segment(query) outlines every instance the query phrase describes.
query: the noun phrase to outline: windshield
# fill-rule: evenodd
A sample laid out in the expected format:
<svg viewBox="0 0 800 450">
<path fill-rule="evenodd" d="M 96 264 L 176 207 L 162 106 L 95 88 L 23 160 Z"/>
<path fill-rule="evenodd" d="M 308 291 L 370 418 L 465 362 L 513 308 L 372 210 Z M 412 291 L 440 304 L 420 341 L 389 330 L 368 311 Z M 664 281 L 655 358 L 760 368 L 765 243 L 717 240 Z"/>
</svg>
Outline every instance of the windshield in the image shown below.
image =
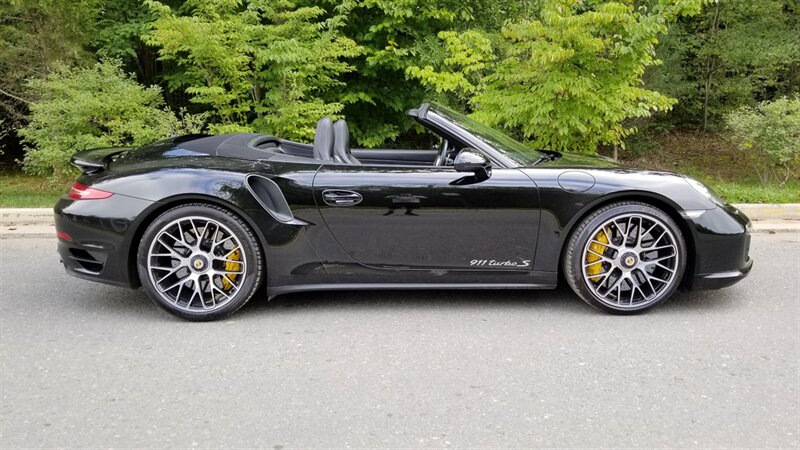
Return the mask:
<svg viewBox="0 0 800 450">
<path fill-rule="evenodd" d="M 474 120 L 465 115 L 443 106 L 436 104 L 431 104 L 429 109 L 461 127 L 483 141 L 490 146 L 502 152 L 509 158 L 521 166 L 531 166 L 538 162 L 542 157 L 543 153 L 513 139 L 502 132 Z"/>
</svg>

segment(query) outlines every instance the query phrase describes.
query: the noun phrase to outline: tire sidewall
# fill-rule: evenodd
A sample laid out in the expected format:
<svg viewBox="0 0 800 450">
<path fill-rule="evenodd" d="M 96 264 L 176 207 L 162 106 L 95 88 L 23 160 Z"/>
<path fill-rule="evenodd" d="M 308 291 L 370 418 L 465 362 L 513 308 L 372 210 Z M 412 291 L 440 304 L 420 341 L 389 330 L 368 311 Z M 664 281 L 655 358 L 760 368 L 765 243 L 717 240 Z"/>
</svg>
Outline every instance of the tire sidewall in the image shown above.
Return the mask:
<svg viewBox="0 0 800 450">
<path fill-rule="evenodd" d="M 625 202 L 606 206 L 588 217 L 581 223 L 570 241 L 565 266 L 567 279 L 570 285 L 582 299 L 591 305 L 599 309 L 616 314 L 634 314 L 646 311 L 664 302 L 673 295 L 682 281 L 687 261 L 687 254 L 685 241 L 682 232 L 673 219 L 661 210 L 647 204 L 635 202 Z M 657 219 L 666 225 L 675 238 L 679 258 L 676 270 L 676 278 L 667 289 L 661 292 L 656 300 L 637 307 L 629 308 L 616 308 L 598 299 L 587 285 L 583 277 L 583 250 L 594 232 L 604 223 L 616 216 L 630 213 L 648 216 Z"/>
<path fill-rule="evenodd" d="M 232 213 L 215 205 L 199 204 L 189 204 L 173 208 L 163 213 L 150 223 L 140 240 L 137 255 L 137 268 L 142 286 L 149 296 L 158 305 L 169 313 L 186 320 L 199 321 L 206 321 L 219 319 L 230 315 L 242 307 L 253 295 L 261 283 L 263 263 L 259 245 L 249 226 Z M 221 307 L 211 311 L 190 311 L 176 307 L 161 296 L 149 273 L 147 259 L 151 245 L 164 226 L 176 220 L 190 216 L 205 217 L 219 222 L 228 227 L 240 242 L 247 262 L 245 269 L 245 279 L 241 287 L 234 297 Z"/>
</svg>

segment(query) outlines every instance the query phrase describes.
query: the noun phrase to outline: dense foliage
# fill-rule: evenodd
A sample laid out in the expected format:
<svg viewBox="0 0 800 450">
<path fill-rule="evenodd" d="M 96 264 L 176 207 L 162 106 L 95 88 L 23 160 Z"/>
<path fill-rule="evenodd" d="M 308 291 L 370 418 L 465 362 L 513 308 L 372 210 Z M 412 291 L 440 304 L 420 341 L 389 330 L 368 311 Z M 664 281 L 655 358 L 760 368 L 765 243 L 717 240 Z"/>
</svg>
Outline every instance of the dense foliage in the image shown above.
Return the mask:
<svg viewBox="0 0 800 450">
<path fill-rule="evenodd" d="M 649 135 L 676 127 L 725 132 L 725 119 L 732 111 L 797 94 L 800 89 L 800 14 L 796 0 L 340 0 L 8 0 L 0 5 L 0 122 L 5 130 L 29 127 L 20 133 L 31 150 L 25 161 L 28 169 L 40 171 L 93 140 L 53 153 L 55 138 L 65 143 L 97 123 L 81 124 L 72 135 L 56 136 L 69 129 L 54 125 L 46 140 L 41 125 L 64 113 L 53 99 L 59 83 L 65 92 L 79 87 L 69 82 L 92 75 L 123 80 L 128 94 L 138 81 L 138 92 L 152 93 L 146 100 L 139 93 L 125 99 L 98 94 L 103 82 L 80 86 L 86 104 L 76 109 L 74 120 L 98 120 L 87 115 L 88 108 L 132 114 L 130 124 L 139 120 L 137 108 L 114 108 L 112 100 L 164 112 L 163 107 L 206 114 L 207 131 L 218 133 L 240 130 L 265 132 L 305 141 L 312 139 L 314 122 L 323 115 L 347 118 L 356 145 L 373 147 L 419 145 L 418 128 L 403 112 L 426 99 L 448 103 L 539 147 L 587 152 L 634 143 L 637 132 L 648 134 L 637 142 L 650 142 Z M 116 69 L 98 69 L 97 60 L 120 60 Z M 96 139 L 109 128 L 105 124 L 87 134 Z M 169 126 L 157 126 L 152 134 L 161 136 Z M 130 131 L 127 143 L 142 134 Z M 124 140 L 118 135 L 108 142 Z"/>
<path fill-rule="evenodd" d="M 654 69 L 647 79 L 648 84 L 659 91 L 679 100 L 669 121 L 674 124 L 707 130 L 722 127 L 725 113 L 744 105 L 750 105 L 798 92 L 800 85 L 800 4 L 792 0 L 721 0 L 709 4 L 700 14 L 677 21 L 663 39 L 657 54 L 666 61 L 663 66 Z"/>
<path fill-rule="evenodd" d="M 209 131 L 217 133 L 257 130 L 284 137 L 303 140 L 313 139 L 315 124 L 320 117 L 339 113 L 343 106 L 341 102 L 327 101 L 322 96 L 333 88 L 342 85 L 340 75 L 353 69 L 345 60 L 359 53 L 355 42 L 336 32 L 342 20 L 341 6 L 328 18 L 322 17 L 326 11 L 317 6 L 299 6 L 291 1 L 251 0 L 242 8 L 240 0 L 188 0 L 181 8 L 182 14 L 177 14 L 167 6 L 154 1 L 147 3 L 159 13 L 145 41 L 159 49 L 161 60 L 175 63 L 178 69 L 164 77 L 170 89 L 184 89 L 193 102 L 208 106 L 215 117 Z"/>
<path fill-rule="evenodd" d="M 764 102 L 754 107 L 743 107 L 729 114 L 725 120 L 732 133 L 732 139 L 741 152 L 742 157 L 749 163 L 764 185 L 776 181 L 781 184 L 786 182 L 800 166 L 800 97 L 789 99 L 785 97 L 771 102 Z"/>
<path fill-rule="evenodd" d="M 96 9 L 96 0 L 77 0 L 68 2 L 57 0 L 7 0 L 0 3 L 0 112 L 6 120 L 6 125 L 17 126 L 25 122 L 26 106 L 30 100 L 25 84 L 27 79 L 44 77 L 59 64 L 70 66 L 86 61 L 91 56 L 87 47 L 91 37 Z"/>
<path fill-rule="evenodd" d="M 63 66 L 54 68 L 47 79 L 31 79 L 28 88 L 40 99 L 31 105 L 31 119 L 29 124 L 20 131 L 24 143 L 29 146 L 24 161 L 24 166 L 29 172 L 44 175 L 57 174 L 69 166 L 69 157 L 75 152 L 91 148 L 117 146 L 132 146 L 141 145 L 173 135 L 197 132 L 202 124 L 199 117 L 183 115 L 180 119 L 164 105 L 160 87 L 143 87 L 122 72 L 118 64 L 104 61 L 86 69 L 70 70 Z"/>
<path fill-rule="evenodd" d="M 601 144 L 619 144 L 635 130 L 623 123 L 627 119 L 650 116 L 651 112 L 669 110 L 676 100 L 642 86 L 641 80 L 645 69 L 658 63 L 654 56 L 658 36 L 666 32 L 668 23 L 679 13 L 696 13 L 700 3 L 688 2 L 679 7 L 659 5 L 651 10 L 643 7 L 636 10 L 633 4 L 617 1 L 589 4 L 561 0 L 547 2 L 538 15 L 538 20 L 522 20 L 503 28 L 503 36 L 509 43 L 505 58 L 486 79 L 486 89 L 472 100 L 477 108 L 476 116 L 488 124 L 519 128 L 524 138 L 531 139 L 535 146 L 556 150 L 593 151 Z"/>
</svg>

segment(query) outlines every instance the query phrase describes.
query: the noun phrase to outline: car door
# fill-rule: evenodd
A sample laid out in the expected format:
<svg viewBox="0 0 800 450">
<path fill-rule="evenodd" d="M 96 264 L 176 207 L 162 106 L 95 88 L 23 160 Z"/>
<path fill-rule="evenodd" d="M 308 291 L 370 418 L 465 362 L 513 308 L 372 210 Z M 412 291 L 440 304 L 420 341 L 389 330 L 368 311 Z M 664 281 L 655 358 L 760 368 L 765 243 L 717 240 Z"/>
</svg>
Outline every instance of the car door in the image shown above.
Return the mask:
<svg viewBox="0 0 800 450">
<path fill-rule="evenodd" d="M 515 273 L 531 270 L 538 235 L 539 213 L 537 185 L 518 169 L 495 169 L 490 178 L 480 181 L 448 167 L 403 167 L 383 165 L 349 165 L 325 164 L 318 171 L 313 182 L 315 199 L 325 222 L 337 242 L 357 262 L 370 267 L 393 269 L 412 269 L 482 270 Z"/>
</svg>

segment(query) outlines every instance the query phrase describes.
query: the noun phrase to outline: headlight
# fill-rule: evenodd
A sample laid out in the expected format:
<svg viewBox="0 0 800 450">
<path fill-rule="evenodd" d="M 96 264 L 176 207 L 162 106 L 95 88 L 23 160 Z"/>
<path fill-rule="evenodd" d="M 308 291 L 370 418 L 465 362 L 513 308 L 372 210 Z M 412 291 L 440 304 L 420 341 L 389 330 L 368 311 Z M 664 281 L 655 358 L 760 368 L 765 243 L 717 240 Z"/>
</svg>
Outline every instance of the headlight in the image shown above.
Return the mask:
<svg viewBox="0 0 800 450">
<path fill-rule="evenodd" d="M 695 189 L 699 193 L 709 200 L 716 204 L 720 205 L 724 205 L 725 203 L 714 191 L 702 183 L 692 178 L 684 177 L 687 183 Z"/>
</svg>

